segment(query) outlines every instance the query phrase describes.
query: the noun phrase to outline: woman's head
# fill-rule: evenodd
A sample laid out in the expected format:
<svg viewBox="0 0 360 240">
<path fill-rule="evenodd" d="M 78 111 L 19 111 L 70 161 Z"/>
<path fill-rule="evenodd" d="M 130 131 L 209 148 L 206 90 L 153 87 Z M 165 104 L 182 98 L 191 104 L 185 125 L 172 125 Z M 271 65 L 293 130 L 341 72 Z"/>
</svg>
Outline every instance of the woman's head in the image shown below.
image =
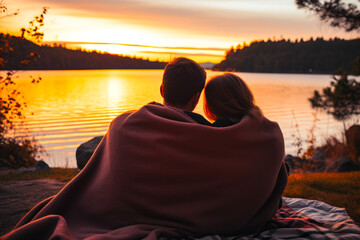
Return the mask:
<svg viewBox="0 0 360 240">
<path fill-rule="evenodd" d="M 254 118 L 258 118 L 262 117 L 262 113 L 258 106 L 256 106 L 254 102 L 254 98 L 250 90 L 242 79 L 236 75 L 229 73 L 225 73 L 227 74 L 216 76 L 209 80 L 205 87 L 205 92 L 204 111 L 207 117 L 212 120 L 216 120 L 224 118 L 236 119 L 244 115 L 248 115 Z"/>
</svg>

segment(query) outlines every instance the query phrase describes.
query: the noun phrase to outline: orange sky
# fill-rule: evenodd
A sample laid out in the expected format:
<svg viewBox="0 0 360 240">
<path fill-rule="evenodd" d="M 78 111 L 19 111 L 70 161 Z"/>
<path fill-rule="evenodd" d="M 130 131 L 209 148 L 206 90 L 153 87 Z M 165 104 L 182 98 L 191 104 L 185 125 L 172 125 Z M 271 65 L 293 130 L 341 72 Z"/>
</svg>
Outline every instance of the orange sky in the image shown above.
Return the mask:
<svg viewBox="0 0 360 240">
<path fill-rule="evenodd" d="M 219 62 L 223 58 L 225 50 L 240 43 L 252 41 L 256 39 L 272 39 L 289 38 L 293 40 L 297 38 L 323 37 L 358 38 L 360 33 L 354 32 L 348 33 L 331 27 L 327 24 L 320 21 L 317 17 L 306 11 L 297 9 L 294 0 L 180 0 L 104 0 L 100 1 L 88 0 L 10 0 L 2 2 L 7 6 L 9 13 L 20 11 L 17 16 L 2 17 L 0 23 L 1 32 L 18 33 L 20 28 L 27 25 L 28 21 L 41 12 L 43 6 L 50 8 L 45 18 L 45 26 L 43 30 L 45 34 L 44 41 L 50 42 L 54 41 L 66 42 L 68 47 L 81 47 L 89 49 L 95 49 L 107 52 L 167 61 L 175 56 L 186 56 L 200 62 Z M 359 5 L 358 1 L 348 1 Z"/>
</svg>

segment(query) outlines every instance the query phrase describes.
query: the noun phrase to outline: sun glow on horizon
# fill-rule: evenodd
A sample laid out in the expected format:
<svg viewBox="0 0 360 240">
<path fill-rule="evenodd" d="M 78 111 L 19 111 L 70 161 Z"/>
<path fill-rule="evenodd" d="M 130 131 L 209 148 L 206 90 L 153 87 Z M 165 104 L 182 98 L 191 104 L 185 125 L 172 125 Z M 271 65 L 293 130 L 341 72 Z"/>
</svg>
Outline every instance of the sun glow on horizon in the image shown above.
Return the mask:
<svg viewBox="0 0 360 240">
<path fill-rule="evenodd" d="M 56 42 L 60 43 L 65 42 L 67 47 L 74 49 L 79 48 L 128 56 L 153 60 L 168 61 L 174 57 L 183 56 L 202 62 L 219 62 L 224 58 L 226 50 L 244 42 L 248 44 L 256 39 L 289 39 L 293 40 L 301 38 L 305 39 L 321 37 L 325 39 L 337 37 L 350 39 L 360 37 L 357 32 L 346 33 L 338 29 L 333 28 L 322 22 L 316 16 L 296 8 L 295 1 L 281 0 L 269 2 L 264 0 L 254 1 L 246 0 L 242 1 L 220 0 L 207 1 L 203 0 L 184 0 L 180 2 L 169 2 L 165 0 L 112 1 L 106 0 L 99 2 L 92 0 L 65 0 L 61 1 L 51 0 L 13 0 L 7 4 L 9 13 L 15 13 L 20 6 L 20 15 L 2 18 L 0 28 L 1 32 L 19 35 L 21 27 L 26 27 L 29 21 L 40 12 L 43 6 L 48 6 L 49 10 L 45 17 L 44 41 L 50 43 Z"/>
<path fill-rule="evenodd" d="M 188 57 L 196 61 L 203 62 L 220 62 L 224 58 L 224 54 L 226 50 L 220 48 L 215 50 L 207 49 L 193 49 L 184 47 L 184 48 L 159 47 L 153 46 L 129 46 L 117 44 L 98 44 L 88 43 L 90 44 L 82 43 L 66 43 L 64 44 L 60 42 L 56 45 L 66 46 L 64 47 L 75 50 L 80 49 L 87 51 L 95 51 L 103 53 L 118 54 L 118 55 L 141 58 L 148 59 L 152 61 L 169 61 L 175 57 L 179 57 L 181 56 Z M 53 45 L 54 43 L 49 42 L 45 44 Z"/>
</svg>

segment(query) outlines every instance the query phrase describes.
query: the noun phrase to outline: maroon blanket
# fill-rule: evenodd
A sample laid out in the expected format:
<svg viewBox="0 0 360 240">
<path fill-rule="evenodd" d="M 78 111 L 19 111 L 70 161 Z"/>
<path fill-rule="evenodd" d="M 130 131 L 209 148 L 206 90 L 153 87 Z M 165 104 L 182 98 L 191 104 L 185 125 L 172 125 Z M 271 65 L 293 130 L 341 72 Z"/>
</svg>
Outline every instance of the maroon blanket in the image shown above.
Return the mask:
<svg viewBox="0 0 360 240">
<path fill-rule="evenodd" d="M 260 121 L 245 117 L 239 123 L 229 127 L 215 128 L 198 124 L 180 110 L 152 104 L 145 106 L 136 112 L 123 114 L 114 119 L 107 133 L 87 165 L 71 182 L 54 197 L 44 201 L 32 209 L 4 239 L 50 239 L 59 237 L 63 239 L 151 239 L 182 238 L 186 236 L 225 235 L 236 235 L 254 231 L 274 216 L 287 181 L 287 173 L 282 161 L 284 154 L 284 145 L 282 133 L 277 123 L 264 119 Z"/>
</svg>

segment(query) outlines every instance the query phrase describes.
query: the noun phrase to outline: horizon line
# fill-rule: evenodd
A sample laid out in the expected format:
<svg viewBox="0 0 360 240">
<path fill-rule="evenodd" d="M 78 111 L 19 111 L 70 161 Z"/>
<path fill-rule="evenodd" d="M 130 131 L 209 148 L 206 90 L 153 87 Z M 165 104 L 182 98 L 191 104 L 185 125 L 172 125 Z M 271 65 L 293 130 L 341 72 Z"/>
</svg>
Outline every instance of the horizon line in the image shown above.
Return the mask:
<svg viewBox="0 0 360 240">
<path fill-rule="evenodd" d="M 158 46 L 146 45 L 136 44 L 118 43 L 98 42 L 91 42 L 71 41 L 45 41 L 42 43 L 54 43 L 65 44 L 84 45 L 117 45 L 133 47 L 153 48 L 160 49 L 167 49 L 186 50 L 194 50 L 213 51 L 225 51 L 229 49 L 229 48 L 208 47 L 185 47 L 179 46 L 175 47 L 163 46 Z"/>
</svg>

